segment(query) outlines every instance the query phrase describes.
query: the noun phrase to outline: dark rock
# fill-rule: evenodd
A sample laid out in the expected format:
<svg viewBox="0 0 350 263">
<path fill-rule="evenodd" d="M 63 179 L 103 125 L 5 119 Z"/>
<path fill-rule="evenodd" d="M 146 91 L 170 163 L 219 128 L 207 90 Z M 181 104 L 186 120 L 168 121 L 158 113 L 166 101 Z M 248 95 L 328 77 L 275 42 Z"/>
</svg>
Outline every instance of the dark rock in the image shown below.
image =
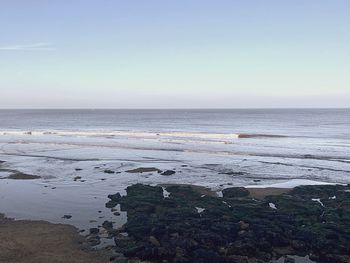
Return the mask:
<svg viewBox="0 0 350 263">
<path fill-rule="evenodd" d="M 243 221 L 239 221 L 239 225 L 241 230 L 247 230 L 249 228 L 249 224 Z"/>
<path fill-rule="evenodd" d="M 172 170 L 167 170 L 163 172 L 162 171 L 161 175 L 168 176 L 175 174 L 176 172 Z"/>
<path fill-rule="evenodd" d="M 220 172 L 219 174 L 223 174 L 235 176 L 242 176 L 247 174 L 245 172 L 241 172 L 227 171 L 222 171 L 224 172 Z"/>
<path fill-rule="evenodd" d="M 113 195 L 108 195 L 108 198 L 112 200 L 113 201 L 119 201 L 121 198 L 121 194 L 119 193 L 117 193 Z"/>
<path fill-rule="evenodd" d="M 150 236 L 149 238 L 149 242 L 153 245 L 157 247 L 160 247 L 160 243 L 154 236 Z"/>
<path fill-rule="evenodd" d="M 128 237 L 119 235 L 120 236 L 115 237 L 114 240 L 119 252 L 120 251 L 122 252 L 124 251 L 131 247 L 134 247 L 136 243 L 134 240 Z"/>
<path fill-rule="evenodd" d="M 307 245 L 305 244 L 306 243 L 300 240 L 292 240 L 290 243 L 293 249 L 297 251 L 306 251 L 307 249 Z"/>
<path fill-rule="evenodd" d="M 110 201 L 105 204 L 106 208 L 113 208 L 118 205 L 118 202 L 112 201 L 113 200 Z"/>
<path fill-rule="evenodd" d="M 97 228 L 90 228 L 89 232 L 90 230 L 90 234 L 97 235 L 99 233 L 99 229 Z"/>
<path fill-rule="evenodd" d="M 250 193 L 249 192 L 246 188 L 242 187 L 232 187 L 234 188 L 229 188 L 225 189 L 222 191 L 224 199 L 225 198 L 234 198 L 245 197 L 249 196 Z"/>
<path fill-rule="evenodd" d="M 217 263 L 221 262 L 220 256 L 215 252 L 208 250 L 206 250 L 201 248 L 194 251 L 194 262 L 203 263 Z"/>
<path fill-rule="evenodd" d="M 116 172 L 108 169 L 107 169 L 102 172 L 109 174 L 113 174 Z"/>
<path fill-rule="evenodd" d="M 294 259 L 290 257 L 286 256 L 284 260 L 284 263 L 295 263 L 295 259 Z"/>
<path fill-rule="evenodd" d="M 40 179 L 41 177 L 36 175 L 32 175 L 19 172 L 15 172 L 6 177 L 1 178 L 1 179 L 5 179 L 22 180 L 31 180 Z"/>
<path fill-rule="evenodd" d="M 107 202 L 105 206 L 108 208 L 112 208 L 118 205 L 119 201 L 121 200 L 121 196 L 120 193 L 117 193 L 113 195 L 108 195 L 108 198 L 111 199 L 109 202 Z"/>
<path fill-rule="evenodd" d="M 100 238 L 98 235 L 88 235 L 86 239 L 90 246 L 93 246 L 91 247 L 99 245 L 101 243 Z"/>
<path fill-rule="evenodd" d="M 65 219 L 69 219 L 73 217 L 70 215 L 65 215 L 61 218 Z"/>
<path fill-rule="evenodd" d="M 104 221 L 102 225 L 102 227 L 106 229 L 106 230 L 111 229 L 113 229 L 113 223 L 108 221 Z"/>
<path fill-rule="evenodd" d="M 154 172 L 161 173 L 162 171 L 157 168 L 153 167 L 141 167 L 139 168 L 128 170 L 125 172 L 132 173 L 137 173 Z"/>
<path fill-rule="evenodd" d="M 163 198 L 163 188 L 138 184 L 127 187 L 127 196 L 115 195 L 110 196 L 111 201 L 105 206 L 120 204 L 121 211 L 127 211 L 128 219 L 122 230 L 127 232 L 129 236 L 120 236 L 109 221 L 103 225 L 115 236 L 116 249 L 125 256 L 136 257 L 143 261 L 156 262 L 239 262 L 270 262 L 274 257 L 291 255 L 310 255 L 319 263 L 338 262 L 347 262 L 350 251 L 348 244 L 350 237 L 350 203 L 349 186 L 316 186 L 298 187 L 288 193 L 276 196 L 268 196 L 261 200 L 253 200 L 246 189 L 234 187 L 223 190 L 223 198 L 201 194 L 191 186 L 167 186 L 167 190 L 170 194 L 168 198 Z M 324 207 L 310 200 L 313 198 L 321 198 Z M 269 209 L 269 203 L 274 203 L 278 209 Z"/>
<path fill-rule="evenodd" d="M 227 248 L 227 254 L 230 255 L 241 255 L 246 256 L 255 255 L 256 253 L 257 248 L 255 246 L 254 242 L 246 241 L 241 241 L 237 240 L 229 245 Z"/>
<path fill-rule="evenodd" d="M 118 256 L 120 257 L 116 257 L 113 263 L 126 263 L 130 262 L 129 259 L 123 256 Z"/>
</svg>

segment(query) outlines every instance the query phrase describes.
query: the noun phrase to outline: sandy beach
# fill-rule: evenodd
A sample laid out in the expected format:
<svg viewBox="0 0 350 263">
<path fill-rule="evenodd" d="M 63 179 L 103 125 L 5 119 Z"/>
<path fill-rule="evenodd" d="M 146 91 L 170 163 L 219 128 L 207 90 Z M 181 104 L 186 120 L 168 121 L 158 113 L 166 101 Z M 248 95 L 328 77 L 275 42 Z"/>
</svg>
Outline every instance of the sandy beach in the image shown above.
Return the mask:
<svg viewBox="0 0 350 263">
<path fill-rule="evenodd" d="M 268 187 L 264 188 L 247 188 L 247 189 L 249 192 L 251 197 L 258 199 L 262 199 L 266 197 L 267 196 L 281 195 L 282 194 L 287 193 L 293 189 L 291 188 L 279 188 L 271 187 Z"/>
<path fill-rule="evenodd" d="M 55 263 L 75 262 L 78 263 L 98 263 L 105 262 L 107 256 L 100 252 L 93 251 L 84 238 L 78 234 L 77 229 L 69 225 L 53 224 L 43 221 L 32 221 L 22 220 L 16 221 L 2 217 L 4 216 L 0 215 L 0 263 L 42 263 L 46 262 Z"/>
</svg>

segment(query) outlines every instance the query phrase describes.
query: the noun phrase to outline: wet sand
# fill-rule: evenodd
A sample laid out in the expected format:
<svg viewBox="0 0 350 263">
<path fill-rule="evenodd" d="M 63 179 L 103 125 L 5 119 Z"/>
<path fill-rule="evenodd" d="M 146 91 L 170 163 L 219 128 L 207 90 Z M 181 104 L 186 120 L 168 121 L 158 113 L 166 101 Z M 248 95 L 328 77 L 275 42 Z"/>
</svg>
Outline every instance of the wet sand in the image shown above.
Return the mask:
<svg viewBox="0 0 350 263">
<path fill-rule="evenodd" d="M 18 221 L 7 219 L 0 215 L 0 263 L 61 263 L 67 262 L 78 263 L 96 263 L 107 262 L 105 257 L 99 252 L 92 251 L 85 241 L 83 237 L 78 234 L 76 229 L 72 226 L 59 224 L 53 224 L 42 221 L 28 221 L 24 220 Z"/>
<path fill-rule="evenodd" d="M 257 199 L 262 199 L 266 197 L 267 196 L 280 195 L 286 193 L 287 193 L 293 189 L 294 188 L 281 188 L 271 187 L 267 187 L 265 188 L 246 188 L 249 192 L 251 197 Z M 158 186 L 166 187 L 179 185 L 177 186 L 187 186 L 191 188 L 192 190 L 201 194 L 213 197 L 217 197 L 218 196 L 217 192 L 212 190 L 212 189 L 202 186 L 183 184 L 162 184 Z"/>
<path fill-rule="evenodd" d="M 293 189 L 291 188 L 280 188 L 269 187 L 265 188 L 248 188 L 246 189 L 250 192 L 250 196 L 257 199 L 262 199 L 266 197 L 267 196 L 279 195 L 290 192 Z"/>
</svg>

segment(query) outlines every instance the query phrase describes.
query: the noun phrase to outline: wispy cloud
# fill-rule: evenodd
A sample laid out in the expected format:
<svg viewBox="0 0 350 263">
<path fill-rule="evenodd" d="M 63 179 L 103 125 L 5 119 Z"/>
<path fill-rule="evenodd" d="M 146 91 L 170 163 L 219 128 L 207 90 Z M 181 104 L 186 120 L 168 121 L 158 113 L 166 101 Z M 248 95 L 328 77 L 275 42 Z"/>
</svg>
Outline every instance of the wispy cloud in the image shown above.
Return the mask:
<svg viewBox="0 0 350 263">
<path fill-rule="evenodd" d="M 51 43 L 39 42 L 41 43 L 37 43 L 22 45 L 16 45 L 0 46 L 0 51 L 34 51 L 51 50 L 55 50 L 55 48 Z"/>
</svg>

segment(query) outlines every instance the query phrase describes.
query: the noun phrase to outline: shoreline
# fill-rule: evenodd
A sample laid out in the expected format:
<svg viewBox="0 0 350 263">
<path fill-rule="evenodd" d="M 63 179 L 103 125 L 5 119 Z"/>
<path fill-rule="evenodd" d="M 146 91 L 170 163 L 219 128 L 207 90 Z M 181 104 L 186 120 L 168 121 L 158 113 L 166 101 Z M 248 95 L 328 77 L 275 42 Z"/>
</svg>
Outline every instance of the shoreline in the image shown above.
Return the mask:
<svg viewBox="0 0 350 263">
<path fill-rule="evenodd" d="M 94 263 L 105 262 L 113 254 L 105 248 L 95 247 L 93 243 L 89 243 L 89 238 L 94 239 L 94 235 L 89 234 L 79 233 L 78 229 L 67 221 L 67 224 L 59 224 L 41 220 L 19 220 L 8 218 L 4 215 L 0 213 L 0 249 L 3 253 L 0 253 L 0 263 L 5 262 L 9 263 L 48 262 L 62 262 L 62 260 L 75 260 L 70 262 L 83 263 Z M 289 191 L 292 189 L 278 188 L 251 188 L 246 190 L 248 190 L 252 198 L 261 199 L 268 195 L 279 195 Z M 171 187 L 190 187 L 193 191 L 203 195 L 218 198 L 217 192 L 206 187 L 193 185 L 174 184 L 159 185 L 164 188 Z"/>
<path fill-rule="evenodd" d="M 332 262 L 336 260 L 340 262 L 350 262 L 347 252 L 336 252 L 344 250 L 342 245 L 328 248 L 324 253 L 317 248 L 320 241 L 322 246 L 334 241 L 335 237 L 340 243 L 347 239 L 346 222 L 336 217 L 341 208 L 345 217 L 350 213 L 346 204 L 350 199 L 350 185 L 307 185 L 291 188 L 279 188 L 275 187 L 259 188 L 232 187 L 224 189 L 221 196 L 209 188 L 194 185 L 172 184 L 153 186 L 141 184 L 134 184 L 126 188 L 127 195 L 112 194 L 107 197 L 111 200 L 105 204 L 107 208 L 114 212 L 116 207 L 128 214 L 128 221 L 121 227 L 115 226 L 113 221 L 106 221 L 100 226 L 90 229 L 89 235 L 81 236 L 73 225 L 55 224 L 44 221 L 17 220 L 8 219 L 0 215 L 0 251 L 0 263 L 55 262 L 65 262 L 89 263 L 106 262 L 110 256 L 116 256 L 118 262 L 143 262 L 157 262 L 161 259 L 171 263 L 173 257 L 184 262 L 195 262 L 210 257 L 212 262 L 227 262 L 222 260 L 234 260 L 234 262 L 250 262 L 244 260 L 259 260 L 251 262 L 281 262 L 286 258 L 300 260 L 305 260 L 299 262 Z M 112 240 L 116 244 L 106 247 L 99 247 L 100 238 L 104 236 Z M 309 234 L 319 239 L 315 244 L 309 246 Z M 312 231 L 308 234 L 290 234 L 296 231 Z M 300 219 L 305 224 L 305 228 L 299 223 Z M 260 247 L 260 242 L 264 242 L 264 248 Z M 182 252 L 178 255 L 178 245 Z M 119 211 L 114 217 L 119 217 Z M 327 228 L 332 223 L 332 229 Z"/>
</svg>

